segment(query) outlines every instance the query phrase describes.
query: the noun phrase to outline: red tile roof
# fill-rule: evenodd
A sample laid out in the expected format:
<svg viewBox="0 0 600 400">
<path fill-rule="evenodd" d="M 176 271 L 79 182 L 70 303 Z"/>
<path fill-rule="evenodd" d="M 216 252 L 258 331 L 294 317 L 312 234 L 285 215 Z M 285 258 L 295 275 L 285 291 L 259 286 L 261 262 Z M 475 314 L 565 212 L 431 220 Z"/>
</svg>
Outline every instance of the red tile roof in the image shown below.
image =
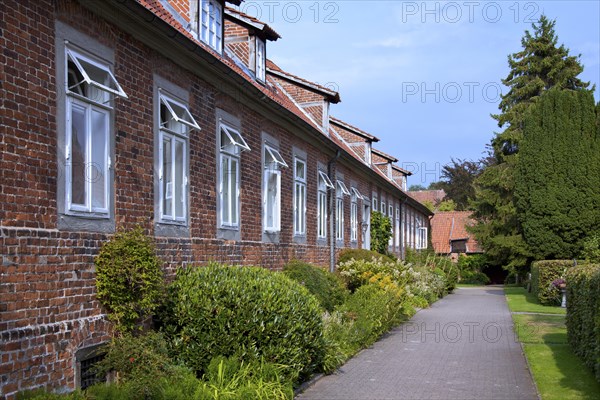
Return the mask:
<svg viewBox="0 0 600 400">
<path fill-rule="evenodd" d="M 467 253 L 478 253 L 483 252 L 475 239 L 467 232 L 466 227 L 474 223 L 470 211 L 452 211 L 450 212 L 439 212 L 435 214 L 431 220 L 432 238 L 433 246 L 436 253 L 441 254 L 450 254 L 451 249 L 450 242 L 452 240 L 467 239 Z"/>
<path fill-rule="evenodd" d="M 255 29 L 263 33 L 267 39 L 275 41 L 281 37 L 272 27 L 257 19 L 234 8 L 225 6 L 225 14 L 235 18 L 239 21 L 254 28 Z"/>
<path fill-rule="evenodd" d="M 373 142 L 378 142 L 379 140 L 380 139 L 356 127 L 351 125 L 346 122 L 332 116 L 330 116 L 330 122 L 341 127 L 353 132 L 359 136 L 360 136 Z"/>
<path fill-rule="evenodd" d="M 413 191 L 409 191 L 408 194 L 410 196 L 414 199 L 422 203 L 428 202 L 435 206 L 442 202 L 446 195 L 445 190 L 441 189 L 439 190 L 431 190 Z"/>
</svg>

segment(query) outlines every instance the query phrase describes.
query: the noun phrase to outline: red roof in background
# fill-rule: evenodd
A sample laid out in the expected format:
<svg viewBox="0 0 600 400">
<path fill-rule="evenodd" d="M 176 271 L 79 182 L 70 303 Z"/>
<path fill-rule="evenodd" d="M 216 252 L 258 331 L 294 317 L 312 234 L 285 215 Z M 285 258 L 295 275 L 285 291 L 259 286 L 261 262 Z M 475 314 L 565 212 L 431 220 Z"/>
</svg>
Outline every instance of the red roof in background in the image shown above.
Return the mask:
<svg viewBox="0 0 600 400">
<path fill-rule="evenodd" d="M 471 211 L 452 211 L 450 212 L 440 212 L 436 213 L 431 220 L 432 240 L 434 249 L 437 254 L 450 254 L 451 249 L 450 242 L 452 240 L 467 239 L 467 253 L 481 253 L 482 251 L 476 240 L 467 232 L 466 227 L 471 225 L 475 222 L 471 217 Z"/>
<path fill-rule="evenodd" d="M 445 191 L 442 189 L 438 190 L 432 190 L 410 191 L 406 193 L 414 199 L 422 203 L 428 202 L 435 206 L 443 200 L 446 195 Z"/>
</svg>

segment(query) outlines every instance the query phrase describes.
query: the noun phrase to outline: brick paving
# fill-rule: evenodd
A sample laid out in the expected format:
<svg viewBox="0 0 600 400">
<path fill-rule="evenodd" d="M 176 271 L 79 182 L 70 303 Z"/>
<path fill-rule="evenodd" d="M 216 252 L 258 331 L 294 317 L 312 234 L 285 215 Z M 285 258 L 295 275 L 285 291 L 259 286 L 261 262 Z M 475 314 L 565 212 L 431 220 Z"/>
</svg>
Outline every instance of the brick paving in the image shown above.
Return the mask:
<svg viewBox="0 0 600 400">
<path fill-rule="evenodd" d="M 520 345 L 515 337 L 511 316 L 501 287 L 459 288 L 452 294 L 434 304 L 431 308 L 420 311 L 409 321 L 391 332 L 371 347 L 365 350 L 345 364 L 337 374 L 324 377 L 295 398 L 304 400 L 311 399 L 325 400 L 330 399 L 427 399 L 522 400 L 539 398 Z"/>
</svg>

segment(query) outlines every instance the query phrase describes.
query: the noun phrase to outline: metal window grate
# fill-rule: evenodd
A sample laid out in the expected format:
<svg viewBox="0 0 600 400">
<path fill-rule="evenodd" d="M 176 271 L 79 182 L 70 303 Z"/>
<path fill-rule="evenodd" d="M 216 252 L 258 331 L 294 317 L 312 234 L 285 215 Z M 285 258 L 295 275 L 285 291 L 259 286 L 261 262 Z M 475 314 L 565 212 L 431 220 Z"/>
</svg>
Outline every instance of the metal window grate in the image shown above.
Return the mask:
<svg viewBox="0 0 600 400">
<path fill-rule="evenodd" d="M 86 359 L 80 362 L 80 388 L 83 390 L 95 384 L 104 382 L 106 381 L 106 377 L 97 373 L 95 368 L 98 362 L 100 362 L 104 357 L 103 353 Z"/>
</svg>

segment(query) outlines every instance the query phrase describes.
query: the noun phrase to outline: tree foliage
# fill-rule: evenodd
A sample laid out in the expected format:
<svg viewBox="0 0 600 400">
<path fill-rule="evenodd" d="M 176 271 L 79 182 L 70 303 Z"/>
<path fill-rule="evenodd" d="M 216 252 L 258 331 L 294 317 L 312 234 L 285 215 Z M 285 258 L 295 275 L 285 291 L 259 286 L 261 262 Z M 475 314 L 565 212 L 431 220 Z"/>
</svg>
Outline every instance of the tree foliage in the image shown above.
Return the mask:
<svg viewBox="0 0 600 400">
<path fill-rule="evenodd" d="M 530 257 L 529 248 L 524 241 L 514 202 L 514 183 L 515 171 L 519 162 L 518 150 L 523 136 L 523 122 L 528 109 L 537 102 L 541 94 L 551 89 L 588 91 L 589 82 L 583 82 L 576 77 L 584 70 L 577 57 L 569 55 L 569 50 L 562 45 L 558 46 L 558 38 L 554 29 L 556 23 L 541 15 L 539 22 L 533 24 L 533 33 L 526 31 L 521 41 L 522 50 L 507 57 L 510 71 L 507 77 L 501 81 L 510 89 L 502 97 L 499 107 L 501 113 L 493 116 L 504 131 L 497 134 L 491 143 L 492 153 L 483 172 L 475 179 L 475 199 L 472 205 L 477 223 L 471 230 L 490 258 L 511 271 L 517 273 L 526 266 Z"/>
<path fill-rule="evenodd" d="M 108 312 L 108 319 L 114 322 L 116 331 L 123 333 L 133 331 L 139 327 L 143 319 L 150 316 L 161 303 L 164 284 L 160 261 L 156 255 L 153 240 L 144 234 L 140 226 L 130 231 L 120 232 L 103 245 L 95 260 L 97 274 L 96 279 L 97 298 Z"/>
<path fill-rule="evenodd" d="M 438 189 L 442 189 L 446 192 L 445 200 L 453 202 L 455 208 L 449 207 L 461 211 L 468 209 L 470 201 L 475 197 L 475 190 L 473 183 L 476 177 L 480 174 L 483 163 L 480 161 L 464 160 L 452 158 L 450 163 L 445 165 L 442 170 L 441 177 L 442 180 L 431 185 Z"/>
<path fill-rule="evenodd" d="M 384 255 L 388 253 L 388 247 L 389 241 L 392 235 L 392 225 L 390 219 L 377 211 L 373 211 L 371 214 L 371 250 L 372 250 Z"/>
<path fill-rule="evenodd" d="M 600 225 L 600 129 L 596 124 L 595 104 L 592 94 L 586 91 L 562 91 L 554 89 L 546 92 L 530 110 L 524 121 L 523 137 L 519 154 L 519 162 L 515 175 L 515 201 L 518 219 L 522 227 L 524 239 L 532 256 L 536 259 L 570 259 L 578 256 L 582 249 L 585 237 Z"/>
</svg>

